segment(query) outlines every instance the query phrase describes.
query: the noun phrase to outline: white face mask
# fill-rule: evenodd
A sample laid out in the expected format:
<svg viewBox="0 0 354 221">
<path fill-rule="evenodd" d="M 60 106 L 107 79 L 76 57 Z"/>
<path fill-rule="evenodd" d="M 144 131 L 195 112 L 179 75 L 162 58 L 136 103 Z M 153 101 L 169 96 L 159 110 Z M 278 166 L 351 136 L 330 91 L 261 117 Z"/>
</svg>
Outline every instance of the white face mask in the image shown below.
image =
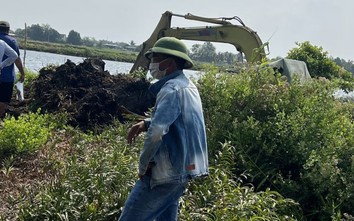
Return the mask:
<svg viewBox="0 0 354 221">
<path fill-rule="evenodd" d="M 161 71 L 159 67 L 159 65 L 162 61 L 158 63 L 150 63 L 149 68 L 150 73 L 154 78 L 159 80 L 163 78 L 166 74 L 166 71 L 167 69 Z"/>
</svg>

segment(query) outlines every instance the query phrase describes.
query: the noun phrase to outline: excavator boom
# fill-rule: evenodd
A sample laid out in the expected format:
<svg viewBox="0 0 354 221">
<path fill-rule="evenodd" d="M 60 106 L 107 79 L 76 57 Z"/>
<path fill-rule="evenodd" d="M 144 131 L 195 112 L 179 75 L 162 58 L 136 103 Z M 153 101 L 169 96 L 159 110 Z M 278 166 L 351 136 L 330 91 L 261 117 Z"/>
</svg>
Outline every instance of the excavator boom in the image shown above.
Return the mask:
<svg viewBox="0 0 354 221">
<path fill-rule="evenodd" d="M 143 43 L 142 48 L 130 72 L 133 72 L 139 68 L 148 69 L 149 60 L 144 57 L 146 50 L 150 49 L 159 38 L 167 36 L 187 40 L 212 42 L 227 43 L 234 45 L 237 51 L 244 53 L 245 57 L 248 62 L 254 62 L 261 61 L 265 54 L 262 42 L 256 32 L 244 25 L 242 21 L 237 17 L 229 18 L 206 18 L 197 16 L 190 14 L 183 15 L 173 14 L 172 12 L 166 11 L 162 16 L 150 38 Z M 182 28 L 177 27 L 175 28 L 171 28 L 171 20 L 172 16 L 184 17 L 186 19 L 210 23 L 217 24 L 213 26 Z M 237 19 L 242 25 L 235 25 L 228 21 L 232 19 Z"/>
</svg>

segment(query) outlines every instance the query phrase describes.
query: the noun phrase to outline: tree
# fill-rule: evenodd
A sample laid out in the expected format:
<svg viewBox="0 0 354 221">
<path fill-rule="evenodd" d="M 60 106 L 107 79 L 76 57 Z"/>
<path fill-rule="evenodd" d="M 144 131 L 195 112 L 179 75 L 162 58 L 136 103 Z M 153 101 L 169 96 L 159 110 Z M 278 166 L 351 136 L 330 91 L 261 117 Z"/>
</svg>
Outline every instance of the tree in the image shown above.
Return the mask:
<svg viewBox="0 0 354 221">
<path fill-rule="evenodd" d="M 64 36 L 66 36 L 59 33 L 59 32 L 52 28 L 47 24 L 40 25 L 38 24 L 34 24 L 36 25 L 32 25 L 27 28 L 27 37 L 33 40 L 39 41 L 43 41 L 59 43 L 64 42 Z M 16 36 L 18 36 L 24 38 L 25 36 L 25 29 L 17 29 L 15 32 Z"/>
<path fill-rule="evenodd" d="M 235 61 L 238 61 L 238 55 L 228 52 L 220 52 L 216 53 L 216 49 L 214 45 L 213 44 L 209 42 L 205 42 L 203 45 L 197 44 L 192 45 L 191 51 L 189 55 L 193 59 L 199 61 L 205 62 L 209 62 L 220 65 L 224 65 L 226 64 L 231 65 L 235 63 Z"/>
<path fill-rule="evenodd" d="M 217 53 L 217 54 L 215 58 L 216 62 L 220 64 L 226 64 L 230 65 L 234 63 L 236 61 L 238 61 L 237 57 L 238 56 L 234 54 L 229 52 L 221 52 Z"/>
<path fill-rule="evenodd" d="M 91 37 L 83 37 L 81 41 L 82 43 L 82 45 L 89 46 L 89 47 L 96 46 L 97 44 L 97 40 L 95 38 Z"/>
<path fill-rule="evenodd" d="M 205 62 L 215 62 L 216 53 L 216 49 L 214 45 L 213 44 L 209 42 L 206 42 L 202 45 L 197 45 L 199 44 L 192 45 L 192 50 L 191 48 L 192 53 L 191 55 L 192 59 L 193 59 Z"/>
<path fill-rule="evenodd" d="M 60 34 L 59 32 L 52 28 L 51 27 L 48 31 L 48 42 L 51 42 L 60 43 L 65 41 L 65 35 Z"/>
<path fill-rule="evenodd" d="M 23 38 L 25 37 L 25 29 L 18 29 L 20 28 L 16 29 L 15 34 L 17 36 Z"/>
<path fill-rule="evenodd" d="M 45 39 L 45 41 L 50 42 L 54 42 L 58 43 L 63 41 L 64 40 L 62 36 L 59 32 L 52 28 L 47 24 L 40 26 L 42 27 Z"/>
<path fill-rule="evenodd" d="M 49 42 L 50 36 L 49 35 L 51 27 L 47 24 L 46 25 L 42 25 L 43 33 L 45 37 L 46 35 L 46 41 Z"/>
<path fill-rule="evenodd" d="M 41 41 L 45 41 L 47 39 L 44 33 L 44 31 L 42 27 L 38 24 L 34 24 L 36 25 L 32 25 L 28 27 L 28 29 L 27 33 L 29 38 L 33 40 Z"/>
<path fill-rule="evenodd" d="M 348 71 L 350 71 L 353 75 L 354 73 L 354 61 L 348 60 L 349 61 L 345 61 L 345 60 L 338 57 L 332 60 L 338 65 L 342 67 Z"/>
<path fill-rule="evenodd" d="M 67 39 L 67 43 L 75 45 L 81 45 L 82 43 L 81 37 L 79 33 L 73 30 L 71 30 L 68 35 Z"/>
<path fill-rule="evenodd" d="M 292 59 L 304 61 L 306 64 L 311 76 L 314 77 L 324 77 L 328 79 L 338 78 L 342 78 L 348 80 L 352 77 L 350 73 L 339 66 L 333 61 L 328 57 L 328 52 L 323 51 L 322 47 L 311 45 L 309 41 L 305 41 L 307 42 L 299 43 L 297 41 L 298 48 L 291 49 L 288 53 L 287 58 Z"/>
</svg>

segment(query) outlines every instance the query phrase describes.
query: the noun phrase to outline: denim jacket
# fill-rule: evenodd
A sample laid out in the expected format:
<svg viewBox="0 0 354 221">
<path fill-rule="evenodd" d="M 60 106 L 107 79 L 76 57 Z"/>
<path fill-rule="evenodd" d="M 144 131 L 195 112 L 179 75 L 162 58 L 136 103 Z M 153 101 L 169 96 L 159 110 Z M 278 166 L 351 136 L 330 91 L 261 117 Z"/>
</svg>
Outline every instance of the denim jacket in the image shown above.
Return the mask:
<svg viewBox="0 0 354 221">
<path fill-rule="evenodd" d="M 151 86 L 150 90 L 156 97 L 156 103 L 151 118 L 145 120 L 146 125 L 148 126 L 143 149 L 140 155 L 139 166 L 139 174 L 145 174 L 149 164 L 153 164 L 151 171 L 151 188 L 157 185 L 168 183 L 182 183 L 199 176 L 203 176 L 208 174 L 208 158 L 206 134 L 202 105 L 198 91 L 195 85 L 179 70 L 165 77 Z"/>
</svg>

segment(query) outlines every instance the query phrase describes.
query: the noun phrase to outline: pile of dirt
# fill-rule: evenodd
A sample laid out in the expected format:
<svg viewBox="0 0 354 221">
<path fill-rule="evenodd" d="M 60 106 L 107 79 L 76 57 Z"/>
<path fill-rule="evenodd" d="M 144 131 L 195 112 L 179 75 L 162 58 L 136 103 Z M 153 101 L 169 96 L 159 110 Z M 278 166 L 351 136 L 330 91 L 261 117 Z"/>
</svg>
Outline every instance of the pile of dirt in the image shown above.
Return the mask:
<svg viewBox="0 0 354 221">
<path fill-rule="evenodd" d="M 128 110 L 137 114 L 142 115 L 152 107 L 155 101 L 148 89 L 151 83 L 142 78 L 135 78 L 129 75 L 123 74 L 112 75 L 107 71 L 104 70 L 105 63 L 101 60 L 97 59 L 85 59 L 83 62 L 77 65 L 69 60 L 64 64 L 57 67 L 47 67 L 40 69 L 38 78 L 30 85 L 29 104 L 31 110 L 37 110 L 39 107 L 44 112 L 54 113 L 59 112 L 67 112 L 69 116 L 69 124 L 84 130 L 95 130 L 112 123 L 114 119 L 118 119 L 121 123 L 125 122 L 124 114 Z"/>
</svg>

